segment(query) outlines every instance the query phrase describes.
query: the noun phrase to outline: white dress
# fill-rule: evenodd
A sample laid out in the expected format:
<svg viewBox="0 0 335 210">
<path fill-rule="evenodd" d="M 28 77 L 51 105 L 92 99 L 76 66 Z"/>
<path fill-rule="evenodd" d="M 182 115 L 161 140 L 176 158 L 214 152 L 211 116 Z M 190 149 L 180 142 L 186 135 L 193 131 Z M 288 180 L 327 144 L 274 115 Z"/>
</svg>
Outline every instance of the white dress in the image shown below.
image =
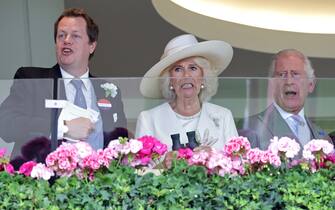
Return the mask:
<svg viewBox="0 0 335 210">
<path fill-rule="evenodd" d="M 170 105 L 166 102 L 149 110 L 142 111 L 138 117 L 135 136 L 137 138 L 146 135 L 150 135 L 155 137 L 163 143 L 167 144 L 168 148 L 168 152 L 172 150 L 172 140 L 170 135 L 175 134 L 180 134 L 180 143 L 184 144 L 188 143 L 188 139 L 186 133 L 189 130 L 185 130 L 180 119 L 172 109 Z M 202 104 L 202 107 L 196 129 L 202 139 L 207 131 L 209 138 L 217 139 L 216 143 L 212 147 L 219 150 L 222 149 L 225 142 L 232 137 L 238 136 L 233 117 L 229 109 L 210 103 L 206 102 Z"/>
</svg>

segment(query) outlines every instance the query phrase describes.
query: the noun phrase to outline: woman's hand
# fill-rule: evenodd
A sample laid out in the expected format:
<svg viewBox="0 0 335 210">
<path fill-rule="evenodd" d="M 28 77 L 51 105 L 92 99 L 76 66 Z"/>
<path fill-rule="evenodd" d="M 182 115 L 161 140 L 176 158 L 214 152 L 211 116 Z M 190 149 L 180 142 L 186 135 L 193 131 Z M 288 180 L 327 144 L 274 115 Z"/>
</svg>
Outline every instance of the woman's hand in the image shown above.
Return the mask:
<svg viewBox="0 0 335 210">
<path fill-rule="evenodd" d="M 172 161 L 177 158 L 177 152 L 175 151 L 170 151 L 168 152 L 167 152 L 163 161 L 163 164 L 164 168 L 170 169 L 172 165 Z"/>
</svg>

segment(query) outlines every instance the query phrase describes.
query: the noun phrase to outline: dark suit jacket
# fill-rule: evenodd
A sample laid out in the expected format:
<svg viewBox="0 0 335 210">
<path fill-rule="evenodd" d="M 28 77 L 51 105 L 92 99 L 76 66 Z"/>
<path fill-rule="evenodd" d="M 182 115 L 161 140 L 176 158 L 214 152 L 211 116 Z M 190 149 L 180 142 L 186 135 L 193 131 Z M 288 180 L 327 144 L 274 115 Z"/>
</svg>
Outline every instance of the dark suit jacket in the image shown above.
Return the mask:
<svg viewBox="0 0 335 210">
<path fill-rule="evenodd" d="M 281 116 L 277 109 L 271 104 L 266 110 L 256 115 L 251 116 L 243 120 L 239 125 L 242 129 L 239 129 L 239 135 L 247 137 L 251 143 L 251 147 L 257 147 L 263 150 L 267 149 L 271 139 L 275 136 L 282 137 L 286 136 L 290 138 L 295 138 L 293 139 L 299 140 L 292 131 L 289 126 L 286 122 Z M 309 118 L 305 117 L 311 132 L 311 139 L 325 139 L 330 140 L 329 136 L 322 130 L 315 125 Z M 301 148 L 303 147 L 299 141 Z"/>
<path fill-rule="evenodd" d="M 66 99 L 65 94 L 64 83 L 59 81 L 57 83 L 57 79 L 62 78 L 60 69 L 58 65 L 56 65 L 51 68 L 21 67 L 23 68 L 18 69 L 14 77 L 14 81 L 9 95 L 1 105 L 0 108 L 0 137 L 8 142 L 16 141 L 13 152 L 15 153 L 11 156 L 18 154 L 21 146 L 34 137 L 43 136 L 49 137 L 51 129 L 51 110 L 45 108 L 45 99 L 53 99 L 54 95 L 59 99 Z M 121 127 L 126 128 L 126 120 L 123 108 L 120 89 L 118 89 L 118 93 L 115 98 L 108 98 L 112 104 L 112 108 L 108 109 L 102 109 L 99 107 L 103 123 L 103 127 L 104 133 L 113 131 L 117 127 Z M 91 80 L 93 86 L 96 94 L 97 100 L 105 98 L 105 92 L 100 86 L 101 80 Z M 114 122 L 113 113 L 117 113 L 117 121 Z M 56 94 L 53 94 L 54 90 Z"/>
</svg>

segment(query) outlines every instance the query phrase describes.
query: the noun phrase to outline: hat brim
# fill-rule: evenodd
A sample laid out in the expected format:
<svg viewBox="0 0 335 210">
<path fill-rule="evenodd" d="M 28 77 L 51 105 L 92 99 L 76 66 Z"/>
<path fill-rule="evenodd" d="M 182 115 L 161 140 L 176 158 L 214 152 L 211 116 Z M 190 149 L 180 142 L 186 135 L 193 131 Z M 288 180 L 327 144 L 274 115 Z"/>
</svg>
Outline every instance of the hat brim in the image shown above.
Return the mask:
<svg viewBox="0 0 335 210">
<path fill-rule="evenodd" d="M 153 67 L 147 71 L 142 80 L 140 86 L 140 91 L 143 96 L 150 98 L 162 98 L 160 87 L 161 79 L 159 78 L 163 70 L 178 61 L 189 57 L 198 56 L 206 58 L 210 62 L 214 75 L 218 76 L 218 75 L 225 70 L 231 61 L 233 56 L 233 50 L 231 46 L 227 43 L 223 41 L 214 40 L 210 41 L 205 41 L 185 48 L 162 59 L 157 63 Z"/>
</svg>

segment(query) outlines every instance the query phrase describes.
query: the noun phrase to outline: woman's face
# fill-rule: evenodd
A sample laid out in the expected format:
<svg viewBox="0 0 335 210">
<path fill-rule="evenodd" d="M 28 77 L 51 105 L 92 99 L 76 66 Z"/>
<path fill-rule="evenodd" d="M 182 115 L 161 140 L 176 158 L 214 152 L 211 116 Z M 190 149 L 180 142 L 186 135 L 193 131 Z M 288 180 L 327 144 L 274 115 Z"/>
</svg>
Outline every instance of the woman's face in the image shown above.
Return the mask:
<svg viewBox="0 0 335 210">
<path fill-rule="evenodd" d="M 177 96 L 177 98 L 193 98 L 198 97 L 201 87 L 202 82 L 203 84 L 203 69 L 197 65 L 194 61 L 194 58 L 190 57 L 192 58 L 187 58 L 179 61 L 174 64 L 170 70 L 170 78 L 171 76 L 170 82 Z"/>
</svg>

